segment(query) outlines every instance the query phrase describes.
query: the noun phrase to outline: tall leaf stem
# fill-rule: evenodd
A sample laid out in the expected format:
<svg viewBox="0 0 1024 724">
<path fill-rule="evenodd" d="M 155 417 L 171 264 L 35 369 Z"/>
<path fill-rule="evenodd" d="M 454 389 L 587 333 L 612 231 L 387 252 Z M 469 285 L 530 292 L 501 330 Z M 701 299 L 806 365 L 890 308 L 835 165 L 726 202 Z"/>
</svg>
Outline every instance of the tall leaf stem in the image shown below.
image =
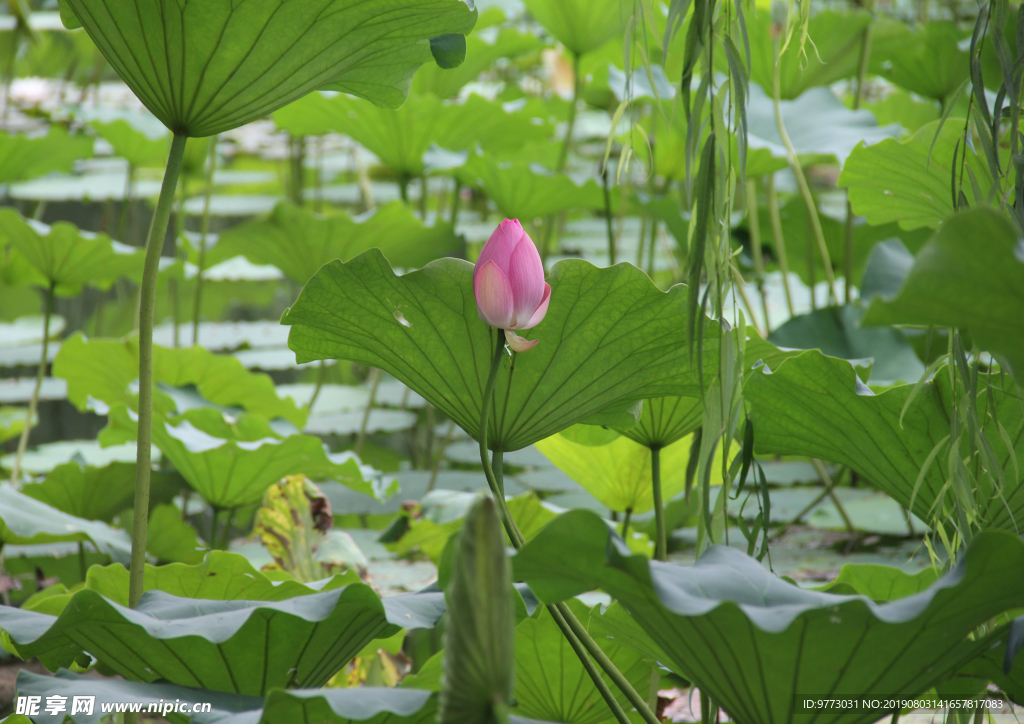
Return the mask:
<svg viewBox="0 0 1024 724">
<path fill-rule="evenodd" d="M 176 133 L 173 139 L 162 186 L 149 234 L 140 293 L 139 330 L 139 396 L 137 450 L 137 462 L 129 588 L 129 605 L 134 608 L 143 592 L 144 572 L 147 536 L 150 490 L 153 388 L 153 335 L 156 289 L 159 264 L 174 202 L 175 192 L 183 161 L 187 137 Z"/>
<path fill-rule="evenodd" d="M 603 196 L 607 230 L 607 236 L 609 255 L 609 266 L 614 266 L 616 263 L 616 242 L 614 232 L 607 167 L 605 166 L 602 171 Z"/>
<path fill-rule="evenodd" d="M 789 136 L 781 114 L 780 106 L 781 84 L 781 57 L 776 54 L 773 78 L 773 99 L 774 113 L 777 129 L 788 154 L 790 165 L 796 177 L 801 195 L 805 203 L 824 268 L 833 302 L 838 303 L 835 287 L 835 278 L 816 205 L 795 149 Z M 813 307 L 814 290 L 812 285 L 811 293 Z"/>
<path fill-rule="evenodd" d="M 580 76 L 580 55 L 573 53 L 573 80 L 574 86 L 573 95 L 567 118 L 566 134 L 560 151 L 557 165 L 555 169 L 557 173 L 562 173 L 566 167 L 571 146 L 577 112 L 577 106 L 581 96 L 583 85 Z M 546 261 L 549 251 L 549 247 L 556 223 L 556 215 L 552 214 L 545 221 L 540 252 L 543 261 Z"/>
<path fill-rule="evenodd" d="M 35 384 L 12 468 L 10 482 L 13 484 L 18 482 L 21 471 L 21 463 L 28 444 L 29 438 L 37 410 L 41 387 L 44 378 L 48 360 L 49 330 L 53 307 L 56 282 L 52 281 L 46 292 L 43 331 L 42 352 Z"/>
<path fill-rule="evenodd" d="M 600 692 L 620 723 L 628 724 L 629 720 L 590 659 L 592 657 L 648 724 L 660 724 L 660 720 L 653 714 L 647 704 L 593 639 L 564 602 L 547 606 Z M 497 376 L 500 369 L 505 347 L 504 334 L 498 329 L 496 346 L 482 400 L 480 426 L 478 435 L 480 457 L 488 484 L 498 508 L 504 526 L 514 547 L 519 550 L 525 542 L 525 538 L 512 517 L 505 501 L 503 490 L 496 476 L 494 467 L 488 454 L 487 433 L 493 394 Z M 495 461 L 501 466 L 501 455 L 495 455 Z"/>
<path fill-rule="evenodd" d="M 767 294 L 765 288 L 765 271 L 759 222 L 758 194 L 757 181 L 749 178 L 746 182 L 746 190 L 748 221 L 750 233 L 751 249 L 757 283 L 764 319 L 763 333 L 766 338 L 770 331 L 770 325 L 768 310 Z"/>
<path fill-rule="evenodd" d="M 660 445 L 650 446 L 653 495 L 656 531 L 655 552 L 655 559 L 664 562 L 667 558 L 667 534 L 664 515 L 664 507 L 661 480 L 661 464 L 660 455 L 661 449 Z"/>
<path fill-rule="evenodd" d="M 769 175 L 767 185 L 767 190 L 769 214 L 773 233 L 774 245 L 782 276 L 783 285 L 789 316 L 794 316 L 794 308 L 790 286 L 788 258 L 783 230 L 781 222 L 781 217 L 774 175 Z"/>
<path fill-rule="evenodd" d="M 851 304 L 852 284 L 854 261 L 854 249 L 853 226 L 854 218 L 852 206 L 847 191 L 846 216 L 844 228 L 844 298 L 845 304 Z M 858 69 L 856 89 L 853 100 L 853 110 L 859 110 L 863 98 L 865 81 L 869 63 L 872 27 L 870 20 L 863 31 Z"/>
<path fill-rule="evenodd" d="M 209 158 L 204 193 L 204 207 L 201 228 L 201 234 L 193 313 L 193 345 L 198 345 L 198 340 L 200 321 L 200 310 L 203 287 L 203 275 L 205 270 L 210 217 L 210 210 L 213 187 L 213 178 L 216 166 L 216 152 L 219 136 L 214 136 L 210 143 Z"/>
</svg>

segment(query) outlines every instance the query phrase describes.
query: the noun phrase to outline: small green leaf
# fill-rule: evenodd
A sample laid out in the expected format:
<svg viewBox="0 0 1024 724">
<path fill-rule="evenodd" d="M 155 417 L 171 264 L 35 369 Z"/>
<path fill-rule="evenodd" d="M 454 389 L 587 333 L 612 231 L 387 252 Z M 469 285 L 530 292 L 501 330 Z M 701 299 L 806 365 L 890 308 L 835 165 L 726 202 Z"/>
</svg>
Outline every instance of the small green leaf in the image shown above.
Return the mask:
<svg viewBox="0 0 1024 724">
<path fill-rule="evenodd" d="M 505 719 L 511 702 L 515 671 L 515 612 L 510 565 L 505 550 L 505 541 L 493 499 L 481 497 L 467 515 L 454 553 L 451 581 L 447 591 L 450 615 L 445 635 L 444 673 L 440 697 L 438 719 L 439 724 L 487 724 Z"/>
<path fill-rule="evenodd" d="M 24 220 L 14 209 L 0 209 L 0 235 L 37 270 L 47 285 L 54 284 L 56 294 L 64 296 L 76 296 L 86 284 L 106 291 L 120 277 L 139 278 L 145 255 L 138 249 L 114 242 L 107 235 L 83 232 L 68 222 L 59 222 L 50 227 L 35 221 Z"/>
<path fill-rule="evenodd" d="M 954 210 L 950 194 L 950 181 L 955 148 L 963 135 L 963 122 L 951 120 L 943 125 L 936 140 L 938 120 L 923 126 L 907 140 L 888 139 L 870 146 L 861 146 L 854 149 L 844 165 L 838 183 L 840 187 L 847 188 L 854 212 L 867 218 L 869 224 L 876 225 L 897 222 L 902 230 L 911 230 L 923 227 L 937 228 Z M 966 152 L 967 164 L 978 179 L 983 194 L 987 194 L 993 181 L 986 161 L 971 150 L 960 148 L 961 157 Z M 986 199 L 976 199 L 971 192 L 972 204 L 985 205 Z"/>
<path fill-rule="evenodd" d="M 165 132 L 162 137 L 153 138 L 124 119 L 116 119 L 109 122 L 94 121 L 90 123 L 99 136 L 111 144 L 116 155 L 125 159 L 134 167 L 161 166 L 167 161 L 170 145 L 170 136 Z"/>
<path fill-rule="evenodd" d="M 461 244 L 449 224 L 439 221 L 428 225 L 419 220 L 405 204 L 397 201 L 379 207 L 364 215 L 353 218 L 343 213 L 326 217 L 317 216 L 288 202 L 280 202 L 268 218 L 239 225 L 222 234 L 208 261 L 213 264 L 240 254 L 255 264 L 272 264 L 297 284 L 304 284 L 325 264 L 335 259 L 348 261 L 370 248 L 378 248 L 397 267 L 407 269 L 418 268 L 432 260 L 457 251 Z"/>
<path fill-rule="evenodd" d="M 467 52 L 466 36 L 458 33 L 450 33 L 430 38 L 431 53 L 437 66 L 443 69 L 452 69 L 458 67 L 464 62 Z"/>
<path fill-rule="evenodd" d="M 60 18 L 62 23 L 66 29 L 71 30 L 81 29 L 82 25 L 67 0 L 58 0 L 58 6 Z"/>
<path fill-rule="evenodd" d="M 35 178 L 55 171 L 64 172 L 71 171 L 75 160 L 92 157 L 94 143 L 92 138 L 84 135 L 70 136 L 62 126 L 53 124 L 45 136 L 15 135 L 0 131 L 0 183 L 8 183 Z"/>
<path fill-rule="evenodd" d="M 607 508 L 620 512 L 631 510 L 635 515 L 647 512 L 653 508 L 651 466 L 651 450 L 644 445 L 626 437 L 620 437 L 607 444 L 597 447 L 578 444 L 561 435 L 555 435 L 534 444 L 557 467 L 578 483 Z M 690 456 L 690 438 L 681 438 L 661 451 L 663 496 L 666 501 L 684 491 L 685 473 Z M 721 481 L 721 456 L 716 456 L 711 479 Z"/>
<path fill-rule="evenodd" d="M 629 12 L 619 0 L 525 0 L 526 7 L 537 21 L 573 54 L 582 55 L 595 50 L 622 32 L 629 18 Z"/>
<path fill-rule="evenodd" d="M 177 410 L 179 401 L 170 395 L 178 388 L 194 387 L 204 401 L 220 407 L 237 407 L 269 419 L 282 418 L 299 427 L 305 426 L 307 412 L 299 408 L 292 399 L 279 397 L 273 382 L 268 375 L 250 372 L 236 359 L 230 356 L 214 354 L 200 347 L 174 349 L 154 346 L 154 379 L 157 385 L 153 407 L 158 414 L 170 414 Z M 104 339 L 87 340 L 82 334 L 76 334 L 63 342 L 53 365 L 53 375 L 67 380 L 69 401 L 82 411 L 95 410 L 97 400 L 109 406 L 121 404 L 134 408 L 137 404 L 137 393 L 132 389 L 138 378 L 138 338 L 133 336 L 122 340 Z"/>
</svg>

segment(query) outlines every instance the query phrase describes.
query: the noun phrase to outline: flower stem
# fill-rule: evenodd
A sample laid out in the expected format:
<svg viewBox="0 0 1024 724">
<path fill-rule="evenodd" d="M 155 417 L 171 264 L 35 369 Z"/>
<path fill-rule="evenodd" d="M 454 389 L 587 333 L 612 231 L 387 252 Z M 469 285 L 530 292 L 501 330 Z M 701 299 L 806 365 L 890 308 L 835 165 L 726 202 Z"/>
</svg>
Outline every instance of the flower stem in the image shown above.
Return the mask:
<svg viewBox="0 0 1024 724">
<path fill-rule="evenodd" d="M 198 345 L 198 341 L 200 322 L 200 314 L 203 286 L 203 274 L 205 270 L 210 219 L 210 207 L 213 188 L 213 178 L 216 167 L 216 152 L 219 136 L 214 136 L 210 143 L 209 158 L 205 184 L 204 201 L 197 275 L 194 299 L 193 320 L 193 345 Z"/>
<path fill-rule="evenodd" d="M 660 446 L 650 446 L 653 496 L 656 529 L 655 560 L 663 561 L 667 560 L 667 535 L 665 523 L 662 491 L 661 478 Z"/>
<path fill-rule="evenodd" d="M 589 634 L 564 602 L 547 606 L 600 692 L 620 723 L 628 724 L 629 720 L 590 659 L 592 657 L 630 702 L 648 724 L 661 724 L 658 719 L 628 681 Z M 481 406 L 481 417 L 478 435 L 480 456 L 486 478 L 504 526 L 515 549 L 521 548 L 525 542 L 525 538 L 509 512 L 502 489 L 488 453 L 487 438 L 491 404 L 497 376 L 501 366 L 505 344 L 503 331 L 498 330 L 497 341 L 489 375 L 484 391 Z M 495 462 L 501 467 L 501 455 L 495 455 Z"/>
<path fill-rule="evenodd" d="M 150 231 L 140 292 L 139 331 L 139 395 L 136 480 L 129 589 L 129 605 L 134 608 L 143 592 L 150 490 L 153 386 L 153 335 L 156 289 L 159 265 L 175 196 L 175 191 L 183 160 L 187 136 L 175 134 L 173 140 L 160 194 Z"/>
<path fill-rule="evenodd" d="M 49 330 L 53 307 L 56 282 L 51 282 L 46 293 L 43 332 L 42 352 L 36 380 L 23 429 L 19 441 L 10 480 L 13 485 L 18 482 L 21 472 L 21 463 L 28 444 L 29 438 L 37 410 L 41 387 L 45 375 L 48 359 Z"/>
</svg>

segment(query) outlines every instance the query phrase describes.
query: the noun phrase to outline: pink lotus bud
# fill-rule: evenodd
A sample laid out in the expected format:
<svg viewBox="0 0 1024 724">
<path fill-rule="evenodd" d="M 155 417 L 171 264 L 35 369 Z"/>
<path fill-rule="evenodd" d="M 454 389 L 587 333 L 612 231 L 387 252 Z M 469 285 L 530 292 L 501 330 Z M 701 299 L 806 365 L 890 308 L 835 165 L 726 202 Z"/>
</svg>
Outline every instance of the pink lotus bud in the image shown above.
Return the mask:
<svg viewBox="0 0 1024 724">
<path fill-rule="evenodd" d="M 537 340 L 529 341 L 510 331 L 531 329 L 543 320 L 549 306 L 551 287 L 544 280 L 544 268 L 535 245 L 518 220 L 505 219 L 492 234 L 483 249 L 474 269 L 474 289 L 480 318 L 489 325 L 504 330 L 509 347 L 515 352 L 525 352 L 537 345 Z"/>
</svg>

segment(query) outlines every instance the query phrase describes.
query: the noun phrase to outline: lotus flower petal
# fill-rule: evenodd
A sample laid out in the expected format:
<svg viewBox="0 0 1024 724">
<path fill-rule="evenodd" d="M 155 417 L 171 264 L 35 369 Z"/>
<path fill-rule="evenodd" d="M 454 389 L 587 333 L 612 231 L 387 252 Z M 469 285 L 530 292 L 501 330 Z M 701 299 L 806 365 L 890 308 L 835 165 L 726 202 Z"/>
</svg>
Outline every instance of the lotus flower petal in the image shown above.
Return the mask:
<svg viewBox="0 0 1024 724">
<path fill-rule="evenodd" d="M 488 262 L 493 261 L 502 272 L 507 275 L 512 254 L 518 244 L 525 234 L 518 220 L 504 219 L 491 235 L 485 244 L 476 263 L 474 273 L 474 283 L 481 270 Z"/>
<path fill-rule="evenodd" d="M 544 280 L 544 269 L 539 253 L 529 236 L 524 233 L 522 241 L 515 248 L 510 259 L 507 275 L 512 291 L 516 321 L 525 322 L 531 318 L 542 302 L 547 285 Z M 524 328 L 521 323 L 517 328 Z"/>
<path fill-rule="evenodd" d="M 550 285 L 545 282 L 543 296 L 539 305 L 530 317 L 524 324 L 519 324 L 514 328 L 524 330 L 533 328 L 543 320 L 547 313 L 550 300 L 551 289 Z"/>
<path fill-rule="evenodd" d="M 512 289 L 505 275 L 493 261 L 489 261 L 481 267 L 477 273 L 474 283 L 474 290 L 480 318 L 489 325 L 503 330 L 512 324 L 514 312 Z"/>
<path fill-rule="evenodd" d="M 505 335 L 508 346 L 513 351 L 519 353 L 525 352 L 530 350 L 538 344 L 539 340 L 528 340 L 519 336 L 509 329 L 505 329 Z"/>
</svg>

